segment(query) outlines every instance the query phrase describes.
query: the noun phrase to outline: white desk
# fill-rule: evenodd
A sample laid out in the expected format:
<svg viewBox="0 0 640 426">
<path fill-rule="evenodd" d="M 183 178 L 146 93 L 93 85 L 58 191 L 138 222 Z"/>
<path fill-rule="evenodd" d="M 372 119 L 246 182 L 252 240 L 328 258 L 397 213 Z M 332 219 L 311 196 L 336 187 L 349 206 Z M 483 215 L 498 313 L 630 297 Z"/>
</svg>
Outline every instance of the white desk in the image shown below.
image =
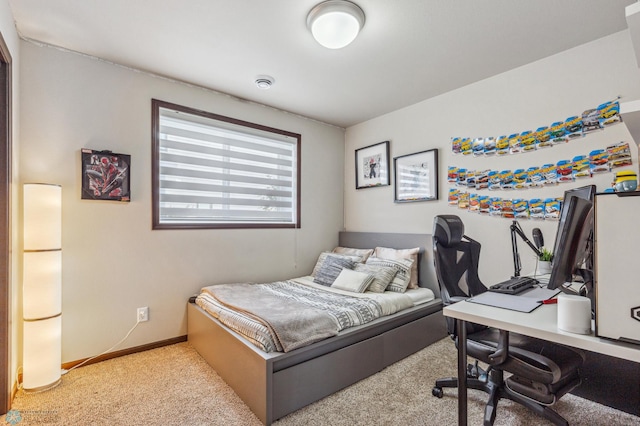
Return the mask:
<svg viewBox="0 0 640 426">
<path fill-rule="evenodd" d="M 443 308 L 444 316 L 455 318 L 458 322 L 457 330 L 459 330 L 458 359 L 458 409 L 459 425 L 467 425 L 467 394 L 466 371 L 467 358 L 466 349 L 466 328 L 463 322 L 472 322 L 553 342 L 640 363 L 640 346 L 594 337 L 592 324 L 592 335 L 582 335 L 565 332 L 557 328 L 557 305 L 553 304 L 541 306 L 531 313 L 524 313 L 463 301 Z"/>
</svg>

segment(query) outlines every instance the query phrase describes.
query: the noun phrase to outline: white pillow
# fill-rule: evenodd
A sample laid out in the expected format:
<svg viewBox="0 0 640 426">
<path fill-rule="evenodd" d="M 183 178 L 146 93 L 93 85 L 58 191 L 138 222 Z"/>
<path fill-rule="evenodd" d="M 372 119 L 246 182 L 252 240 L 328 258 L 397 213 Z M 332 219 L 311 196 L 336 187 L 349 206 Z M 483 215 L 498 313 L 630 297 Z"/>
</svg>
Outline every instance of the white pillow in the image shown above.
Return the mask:
<svg viewBox="0 0 640 426">
<path fill-rule="evenodd" d="M 357 293 L 363 293 L 374 279 L 373 275 L 368 274 L 344 268 L 340 273 L 331 286 L 330 287 Z"/>
</svg>

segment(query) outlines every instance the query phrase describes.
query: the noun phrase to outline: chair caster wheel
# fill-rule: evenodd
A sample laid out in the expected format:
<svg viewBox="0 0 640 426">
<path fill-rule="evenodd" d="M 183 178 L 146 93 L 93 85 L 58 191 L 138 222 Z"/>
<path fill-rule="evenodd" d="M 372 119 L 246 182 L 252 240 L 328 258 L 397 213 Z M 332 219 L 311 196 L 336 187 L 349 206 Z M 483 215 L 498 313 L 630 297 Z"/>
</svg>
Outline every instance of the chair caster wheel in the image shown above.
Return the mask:
<svg viewBox="0 0 640 426">
<path fill-rule="evenodd" d="M 438 398 L 442 398 L 443 396 L 443 392 L 442 388 L 438 387 L 434 387 L 432 390 L 432 395 Z"/>
</svg>

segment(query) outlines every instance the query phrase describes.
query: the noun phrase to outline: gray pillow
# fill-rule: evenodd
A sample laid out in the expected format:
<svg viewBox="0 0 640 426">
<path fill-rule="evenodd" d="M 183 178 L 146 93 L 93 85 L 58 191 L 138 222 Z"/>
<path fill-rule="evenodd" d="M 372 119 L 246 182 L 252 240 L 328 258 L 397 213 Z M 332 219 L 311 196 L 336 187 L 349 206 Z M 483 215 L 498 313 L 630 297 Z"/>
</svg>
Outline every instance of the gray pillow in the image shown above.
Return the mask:
<svg viewBox="0 0 640 426">
<path fill-rule="evenodd" d="M 386 288 L 386 291 L 389 291 L 401 293 L 405 292 L 410 282 L 411 273 L 411 269 L 414 262 L 410 259 L 384 259 L 373 257 L 369 257 L 367 260 L 366 265 L 371 265 L 389 267 L 393 267 L 397 271 L 392 280 Z"/>
<path fill-rule="evenodd" d="M 322 265 L 318 270 L 314 278 L 314 282 L 325 286 L 331 286 L 341 272 L 343 268 L 353 269 L 354 263 L 352 260 L 343 256 L 328 254 Z"/>
<path fill-rule="evenodd" d="M 395 276 L 397 271 L 395 267 L 384 265 L 373 265 L 368 263 L 366 264 L 356 264 L 354 269 L 359 272 L 370 274 L 374 276 L 374 280 L 369 286 L 367 290 L 372 292 L 383 293 L 387 288 Z"/>
<path fill-rule="evenodd" d="M 339 253 L 326 252 L 322 252 L 319 256 L 311 274 L 314 278 L 316 276 L 318 271 L 321 267 L 326 259 L 328 255 L 339 257 L 347 258 L 351 260 L 355 263 L 364 262 L 363 257 L 354 255 L 347 255 Z"/>
</svg>

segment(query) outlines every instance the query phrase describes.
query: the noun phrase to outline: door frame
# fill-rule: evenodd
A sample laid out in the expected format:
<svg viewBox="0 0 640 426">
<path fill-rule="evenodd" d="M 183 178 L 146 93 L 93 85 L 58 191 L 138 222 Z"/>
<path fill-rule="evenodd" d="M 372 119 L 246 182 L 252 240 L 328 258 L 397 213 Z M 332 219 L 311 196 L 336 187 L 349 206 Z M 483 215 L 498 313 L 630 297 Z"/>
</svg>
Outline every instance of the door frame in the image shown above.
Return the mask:
<svg viewBox="0 0 640 426">
<path fill-rule="evenodd" d="M 12 59 L 2 33 L 0 33 L 0 170 L 5 170 L 0 172 L 0 313 L 0 365 L 0 414 L 4 414 L 10 409 L 12 392 L 10 384 L 10 342 L 11 334 L 10 330 L 11 318 L 11 249 L 12 241 L 11 234 L 12 230 L 11 223 L 12 195 L 11 191 L 12 179 Z"/>
</svg>

